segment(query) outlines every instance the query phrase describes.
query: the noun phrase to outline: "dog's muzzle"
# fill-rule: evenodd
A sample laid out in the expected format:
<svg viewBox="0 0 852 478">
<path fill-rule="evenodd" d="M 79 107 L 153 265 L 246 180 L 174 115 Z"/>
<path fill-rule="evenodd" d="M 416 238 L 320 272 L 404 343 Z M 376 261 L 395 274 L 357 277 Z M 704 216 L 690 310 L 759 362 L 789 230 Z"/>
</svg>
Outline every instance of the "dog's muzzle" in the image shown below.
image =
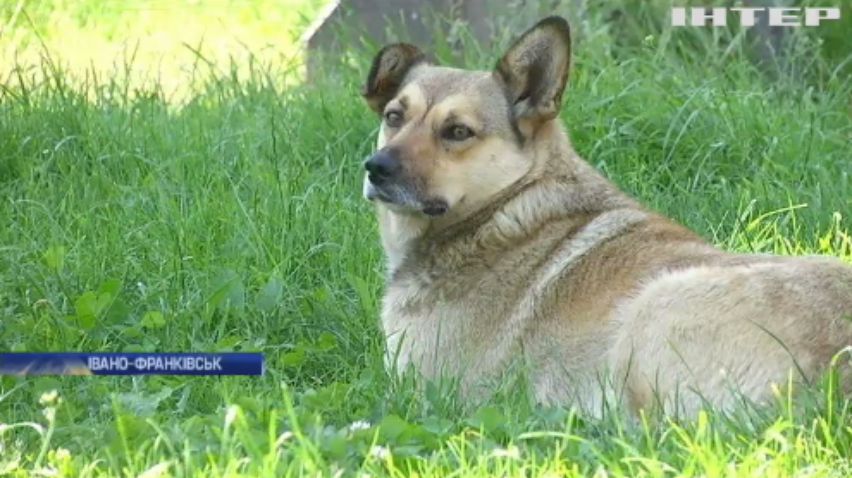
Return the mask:
<svg viewBox="0 0 852 478">
<path fill-rule="evenodd" d="M 409 202 L 408 194 L 399 194 L 405 192 L 401 185 L 402 167 L 400 161 L 390 152 L 386 150 L 379 150 L 365 160 L 363 164 L 367 173 L 364 183 L 364 194 L 365 198 L 372 201 L 377 199 L 388 204 L 393 204 Z M 406 204 L 398 204 L 403 206 Z"/>
<path fill-rule="evenodd" d="M 416 190 L 404 176 L 401 163 L 392 152 L 385 150 L 379 150 L 364 162 L 364 167 L 367 172 L 364 184 L 364 197 L 368 200 L 378 200 L 393 208 L 401 210 L 411 210 L 418 211 L 432 217 L 440 216 L 446 213 L 448 209 L 446 202 L 440 199 L 422 200 Z"/>
<path fill-rule="evenodd" d="M 400 173 L 402 169 L 399 160 L 393 157 L 388 151 L 380 150 L 365 161 L 364 166 L 368 173 L 368 180 L 375 186 L 381 186 L 386 183 L 395 179 Z"/>
</svg>

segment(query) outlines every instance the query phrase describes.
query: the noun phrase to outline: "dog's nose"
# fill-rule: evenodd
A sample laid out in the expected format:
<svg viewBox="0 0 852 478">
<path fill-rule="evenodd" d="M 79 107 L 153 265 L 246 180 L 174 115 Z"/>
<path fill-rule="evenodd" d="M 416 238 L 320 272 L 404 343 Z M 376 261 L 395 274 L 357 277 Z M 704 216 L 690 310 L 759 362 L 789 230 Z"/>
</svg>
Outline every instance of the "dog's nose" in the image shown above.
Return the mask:
<svg viewBox="0 0 852 478">
<path fill-rule="evenodd" d="M 368 172 L 370 181 L 374 184 L 377 185 L 387 180 L 395 175 L 401 168 L 399 161 L 386 151 L 378 151 L 364 163 L 365 168 Z"/>
</svg>

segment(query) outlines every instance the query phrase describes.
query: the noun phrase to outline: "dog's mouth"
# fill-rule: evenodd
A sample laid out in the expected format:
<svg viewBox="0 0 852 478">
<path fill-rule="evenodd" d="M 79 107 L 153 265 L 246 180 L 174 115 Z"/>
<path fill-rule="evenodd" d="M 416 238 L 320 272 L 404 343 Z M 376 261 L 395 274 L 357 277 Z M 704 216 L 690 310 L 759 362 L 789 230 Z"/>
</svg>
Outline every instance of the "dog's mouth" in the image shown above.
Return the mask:
<svg viewBox="0 0 852 478">
<path fill-rule="evenodd" d="M 393 203 L 392 199 L 387 195 L 379 188 L 374 185 L 369 179 L 365 179 L 364 193 L 364 197 L 368 200 L 373 201 L 377 200 L 382 202 Z"/>
<path fill-rule="evenodd" d="M 364 182 L 364 198 L 370 201 L 378 201 L 392 209 L 401 212 L 416 212 L 424 214 L 430 217 L 438 217 L 447 213 L 450 207 L 444 199 L 434 199 L 422 200 L 407 189 L 395 184 L 377 186 L 366 176 Z"/>
<path fill-rule="evenodd" d="M 449 208 L 448 204 L 444 200 L 440 199 L 432 199 L 422 203 L 421 206 L 420 211 L 424 214 L 431 217 L 439 217 L 444 215 L 448 212 Z"/>
</svg>

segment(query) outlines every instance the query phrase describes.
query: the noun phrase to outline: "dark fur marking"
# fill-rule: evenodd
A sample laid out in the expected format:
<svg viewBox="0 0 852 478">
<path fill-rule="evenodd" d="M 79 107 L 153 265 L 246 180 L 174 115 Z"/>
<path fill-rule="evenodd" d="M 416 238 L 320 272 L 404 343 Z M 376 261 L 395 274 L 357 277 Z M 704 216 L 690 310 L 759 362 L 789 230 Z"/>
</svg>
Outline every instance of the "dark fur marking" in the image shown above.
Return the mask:
<svg viewBox="0 0 852 478">
<path fill-rule="evenodd" d="M 374 111 L 381 113 L 387 104 L 397 93 L 399 89 L 403 84 L 408 73 L 413 67 L 426 61 L 426 57 L 419 48 L 413 45 L 402 43 L 396 43 L 384 47 L 377 53 L 372 62 L 366 82 L 362 89 L 362 95 Z M 390 61 L 390 65 L 385 64 Z"/>
</svg>

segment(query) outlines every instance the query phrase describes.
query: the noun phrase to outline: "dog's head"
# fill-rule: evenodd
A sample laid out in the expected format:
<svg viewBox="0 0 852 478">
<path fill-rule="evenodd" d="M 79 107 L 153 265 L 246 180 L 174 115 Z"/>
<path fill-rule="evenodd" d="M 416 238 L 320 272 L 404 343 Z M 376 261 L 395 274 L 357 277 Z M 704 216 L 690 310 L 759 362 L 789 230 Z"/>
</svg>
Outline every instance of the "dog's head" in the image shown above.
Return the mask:
<svg viewBox="0 0 852 478">
<path fill-rule="evenodd" d="M 441 216 L 463 206 L 476 209 L 525 176 L 534 163 L 525 150 L 525 146 L 542 126 L 557 118 L 570 66 L 571 48 L 569 25 L 562 17 L 547 17 L 523 34 L 509 47 L 492 71 L 471 71 L 438 66 L 430 63 L 416 46 L 400 43 L 385 46 L 375 56 L 362 93 L 369 107 L 381 116 L 382 122 L 376 151 L 365 162 L 364 196 L 398 212 Z"/>
</svg>

